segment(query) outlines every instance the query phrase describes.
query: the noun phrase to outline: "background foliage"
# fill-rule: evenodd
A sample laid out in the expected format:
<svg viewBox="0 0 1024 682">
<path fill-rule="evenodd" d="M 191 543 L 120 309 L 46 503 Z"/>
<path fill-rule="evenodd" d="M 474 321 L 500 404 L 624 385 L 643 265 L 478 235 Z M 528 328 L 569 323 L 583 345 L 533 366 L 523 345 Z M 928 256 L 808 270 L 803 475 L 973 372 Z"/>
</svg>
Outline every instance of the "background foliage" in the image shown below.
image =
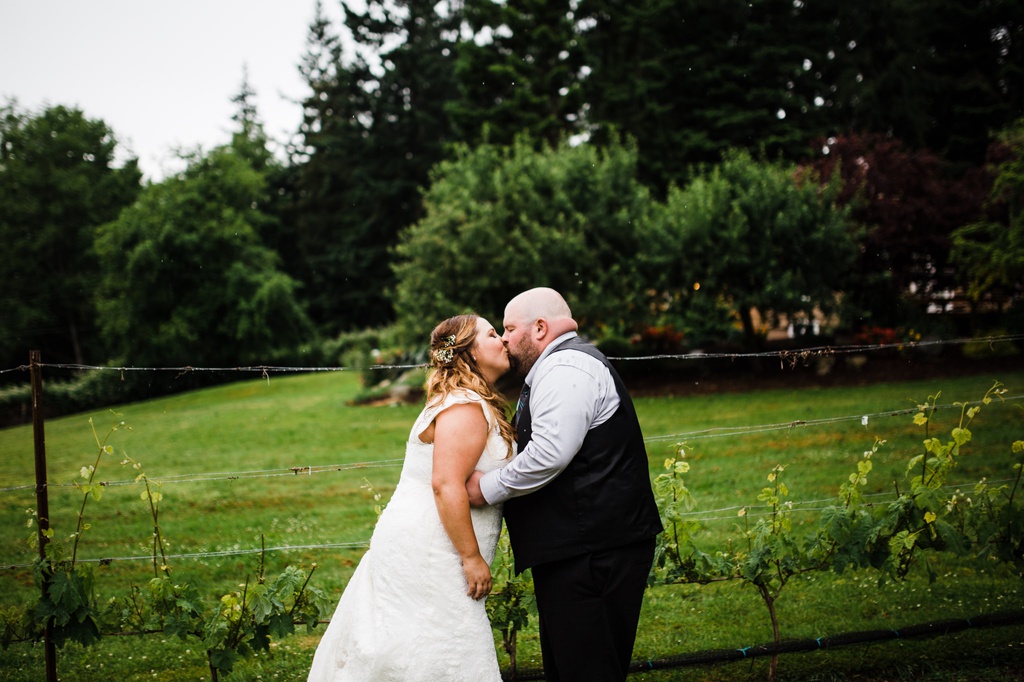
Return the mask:
<svg viewBox="0 0 1024 682">
<path fill-rule="evenodd" d="M 93 250 L 96 227 L 117 217 L 121 209 L 131 204 L 138 192 L 141 174 L 134 159 L 119 167 L 115 162 L 118 142 L 109 127 L 100 120 L 89 119 L 83 112 L 57 105 L 33 116 L 9 104 L 0 109 L 0 239 L 6 256 L 0 260 L 0 283 L 4 288 L 0 301 L 0 361 L 5 367 L 24 363 L 29 349 L 44 348 L 53 361 L 77 362 L 104 357 L 105 347 L 97 328 L 95 304 L 88 294 L 99 284 L 101 261 Z"/>
<path fill-rule="evenodd" d="M 146 184 L 104 123 L 61 105 L 30 113 L 6 104 L 0 134 L 0 235 L 11 256 L 0 267 L 6 295 L 0 303 L 0 360 L 17 367 L 34 347 L 49 361 L 144 364 L 272 363 L 290 356 L 309 364 L 336 364 L 339 335 L 379 328 L 397 346 L 384 353 L 411 357 L 432 317 L 471 307 L 497 320 L 504 300 L 524 287 L 546 283 L 563 289 L 595 338 L 638 350 L 628 339 L 656 339 L 652 346 L 687 348 L 731 342 L 739 327 L 752 344 L 751 305 L 765 320 L 844 302 L 823 331 L 847 340 L 874 328 L 977 334 L 1024 329 L 1017 253 L 1021 152 L 1015 132 L 1024 113 L 1024 8 L 1008 0 L 898 0 L 852 5 L 835 0 L 685 0 L 534 2 L 376 0 L 342 3 L 342 21 L 330 21 L 318 1 L 298 68 L 308 84 L 301 125 L 285 143 L 287 159 L 274 159 L 244 72 L 229 138 L 221 148 L 187 151 L 187 170 Z M 739 167 L 793 201 L 773 205 L 750 194 L 719 194 L 705 220 L 693 206 Z M 699 251 L 700 272 L 685 254 Z M 799 238 L 817 216 L 809 241 Z M 691 290 L 700 273 L 703 293 Z"/>
<path fill-rule="evenodd" d="M 253 365 L 274 357 L 276 351 L 293 348 L 308 338 L 312 328 L 296 295 L 298 284 L 279 270 L 279 257 L 261 243 L 259 228 L 262 216 L 256 207 L 266 189 L 265 177 L 228 146 L 199 159 L 178 176 L 144 189 L 136 203 L 100 230 L 95 248 L 105 265 L 104 278 L 98 291 L 100 325 L 115 357 L 143 365 L 191 365 L 199 358 L 213 366 Z"/>
<path fill-rule="evenodd" d="M 460 148 L 456 159 L 440 164 L 424 199 L 426 216 L 404 232 L 397 249 L 395 304 L 397 318 L 412 339 L 425 338 L 438 319 L 472 308 L 499 324 L 507 301 L 519 291 L 534 286 L 550 286 L 562 291 L 582 324 L 622 327 L 638 322 L 638 313 L 627 306 L 635 279 L 633 260 L 644 241 L 645 212 L 649 210 L 647 190 L 635 178 L 636 148 L 616 142 L 602 149 L 587 145 L 551 147 L 542 142 L 536 150 L 530 138 L 521 136 L 511 147 L 488 145 Z"/>
</svg>

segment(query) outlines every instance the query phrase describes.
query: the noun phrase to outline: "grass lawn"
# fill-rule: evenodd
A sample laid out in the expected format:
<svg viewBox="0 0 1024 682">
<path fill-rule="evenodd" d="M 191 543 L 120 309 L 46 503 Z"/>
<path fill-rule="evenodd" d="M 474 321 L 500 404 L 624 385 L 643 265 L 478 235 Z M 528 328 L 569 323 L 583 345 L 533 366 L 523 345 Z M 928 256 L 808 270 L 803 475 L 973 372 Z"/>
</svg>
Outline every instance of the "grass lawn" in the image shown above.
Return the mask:
<svg viewBox="0 0 1024 682">
<path fill-rule="evenodd" d="M 97 479 L 108 483 L 100 500 L 89 500 L 79 558 L 115 560 L 96 569 L 98 597 L 103 600 L 149 579 L 152 524 L 137 485 L 128 485 L 139 471 L 119 464 L 125 453 L 162 486 L 160 525 L 174 554 L 200 554 L 285 546 L 297 549 L 267 553 L 267 571 L 272 575 L 287 565 L 318 566 L 313 582 L 336 599 L 362 553 L 375 521 L 373 490 L 388 498 L 398 478 L 405 439 L 419 406 L 358 407 L 347 404 L 360 390 L 358 376 L 345 371 L 245 381 L 212 389 L 46 421 L 46 439 L 52 524 L 59 536 L 72 533 L 83 495 L 69 484 L 99 456 L 90 418 L 101 440 L 108 437 L 116 453 L 98 458 Z M 867 491 L 883 500 L 926 435 L 905 412 L 937 392 L 942 405 L 931 434 L 947 440 L 961 413 L 952 403 L 979 399 L 997 379 L 1017 398 L 985 406 L 972 427 L 974 436 L 953 477 L 968 492 L 981 477 L 1002 481 L 1012 475 L 1010 443 L 1023 438 L 1024 371 L 997 374 L 846 387 L 637 398 L 637 407 L 648 442 L 652 477 L 683 442 L 692 468 L 685 482 L 697 499 L 703 539 L 710 548 L 734 538 L 738 507 L 754 507 L 773 465 L 782 463 L 798 521 L 812 523 L 821 501 L 830 499 L 878 438 L 886 440 L 875 456 Z M 931 584 L 919 570 L 904 583 L 877 585 L 875 572 L 812 573 L 789 584 L 778 604 L 783 638 L 815 638 L 1024 608 L 1024 585 L 1008 567 L 943 556 L 933 558 L 940 579 Z M 1024 664 L 1024 626 L 969 630 L 945 637 L 888 642 L 779 657 L 779 679 L 858 680 L 906 679 L 1009 680 Z M 633 658 L 656 661 L 698 651 L 745 648 L 771 640 L 768 615 L 754 592 L 736 584 L 659 586 L 649 589 Z M 87 649 L 72 643 L 57 653 L 61 680 L 209 680 L 201 645 L 150 634 L 143 637 L 112 636 Z M 5 607 L 34 600 L 27 509 L 35 508 L 32 427 L 0 429 L 0 606 Z M 261 654 L 240 664 L 229 680 L 303 680 L 322 628 L 274 642 L 270 655 Z M 172 575 L 211 592 L 233 589 L 257 569 L 257 555 L 171 558 Z M 768 658 L 723 664 L 658 670 L 633 676 L 645 680 L 766 680 Z M 43 677 L 42 647 L 17 642 L 0 654 L 0 680 L 27 681 Z M 519 668 L 540 669 L 536 631 L 531 627 L 520 638 Z M 122 420 L 131 429 L 108 431 Z"/>
</svg>

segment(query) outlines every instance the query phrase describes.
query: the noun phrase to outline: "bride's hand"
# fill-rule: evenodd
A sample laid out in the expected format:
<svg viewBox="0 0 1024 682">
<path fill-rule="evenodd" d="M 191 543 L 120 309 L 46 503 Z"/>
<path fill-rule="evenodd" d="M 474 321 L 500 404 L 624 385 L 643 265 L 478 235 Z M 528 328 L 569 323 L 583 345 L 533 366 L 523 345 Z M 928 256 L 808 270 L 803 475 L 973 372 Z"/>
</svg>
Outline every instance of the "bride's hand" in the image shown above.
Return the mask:
<svg viewBox="0 0 1024 682">
<path fill-rule="evenodd" d="M 492 586 L 492 579 L 490 569 L 488 565 L 484 560 L 482 556 L 478 554 L 476 556 L 463 559 L 463 569 L 468 585 L 467 595 L 474 599 L 481 599 L 487 596 L 491 592 Z"/>
</svg>

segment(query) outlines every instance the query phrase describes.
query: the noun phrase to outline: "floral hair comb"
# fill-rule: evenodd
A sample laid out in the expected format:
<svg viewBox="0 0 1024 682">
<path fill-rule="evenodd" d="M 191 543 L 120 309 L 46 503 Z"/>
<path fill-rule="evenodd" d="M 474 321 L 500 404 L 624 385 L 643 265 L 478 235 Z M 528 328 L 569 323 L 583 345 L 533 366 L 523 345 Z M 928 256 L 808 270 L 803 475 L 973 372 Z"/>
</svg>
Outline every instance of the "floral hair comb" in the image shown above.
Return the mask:
<svg viewBox="0 0 1024 682">
<path fill-rule="evenodd" d="M 435 360 L 439 365 L 446 365 L 451 362 L 454 357 L 454 352 L 453 347 L 456 341 L 456 336 L 453 334 L 441 339 L 443 346 L 432 353 Z"/>
</svg>

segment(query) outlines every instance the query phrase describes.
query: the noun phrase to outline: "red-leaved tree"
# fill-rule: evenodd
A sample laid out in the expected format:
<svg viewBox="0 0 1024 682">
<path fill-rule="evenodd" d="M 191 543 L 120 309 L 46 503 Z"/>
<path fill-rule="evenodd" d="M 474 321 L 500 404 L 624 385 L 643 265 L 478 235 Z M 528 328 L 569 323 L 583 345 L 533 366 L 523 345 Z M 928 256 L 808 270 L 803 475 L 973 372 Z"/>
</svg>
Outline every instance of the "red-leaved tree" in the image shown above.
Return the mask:
<svg viewBox="0 0 1024 682">
<path fill-rule="evenodd" d="M 977 219 L 991 186 L 991 175 L 981 168 L 958 177 L 952 177 L 947 163 L 926 149 L 911 149 L 898 139 L 879 134 L 842 135 L 818 141 L 814 146 L 820 153 L 808 163 L 825 181 L 838 171 L 845 185 L 837 201 L 852 204 L 852 217 L 863 229 L 857 266 L 857 289 L 846 292 L 853 324 L 900 324 L 906 320 L 908 302 L 927 302 L 937 293 L 954 288 L 958 282 L 950 260 L 951 234 L 956 228 Z"/>
</svg>

